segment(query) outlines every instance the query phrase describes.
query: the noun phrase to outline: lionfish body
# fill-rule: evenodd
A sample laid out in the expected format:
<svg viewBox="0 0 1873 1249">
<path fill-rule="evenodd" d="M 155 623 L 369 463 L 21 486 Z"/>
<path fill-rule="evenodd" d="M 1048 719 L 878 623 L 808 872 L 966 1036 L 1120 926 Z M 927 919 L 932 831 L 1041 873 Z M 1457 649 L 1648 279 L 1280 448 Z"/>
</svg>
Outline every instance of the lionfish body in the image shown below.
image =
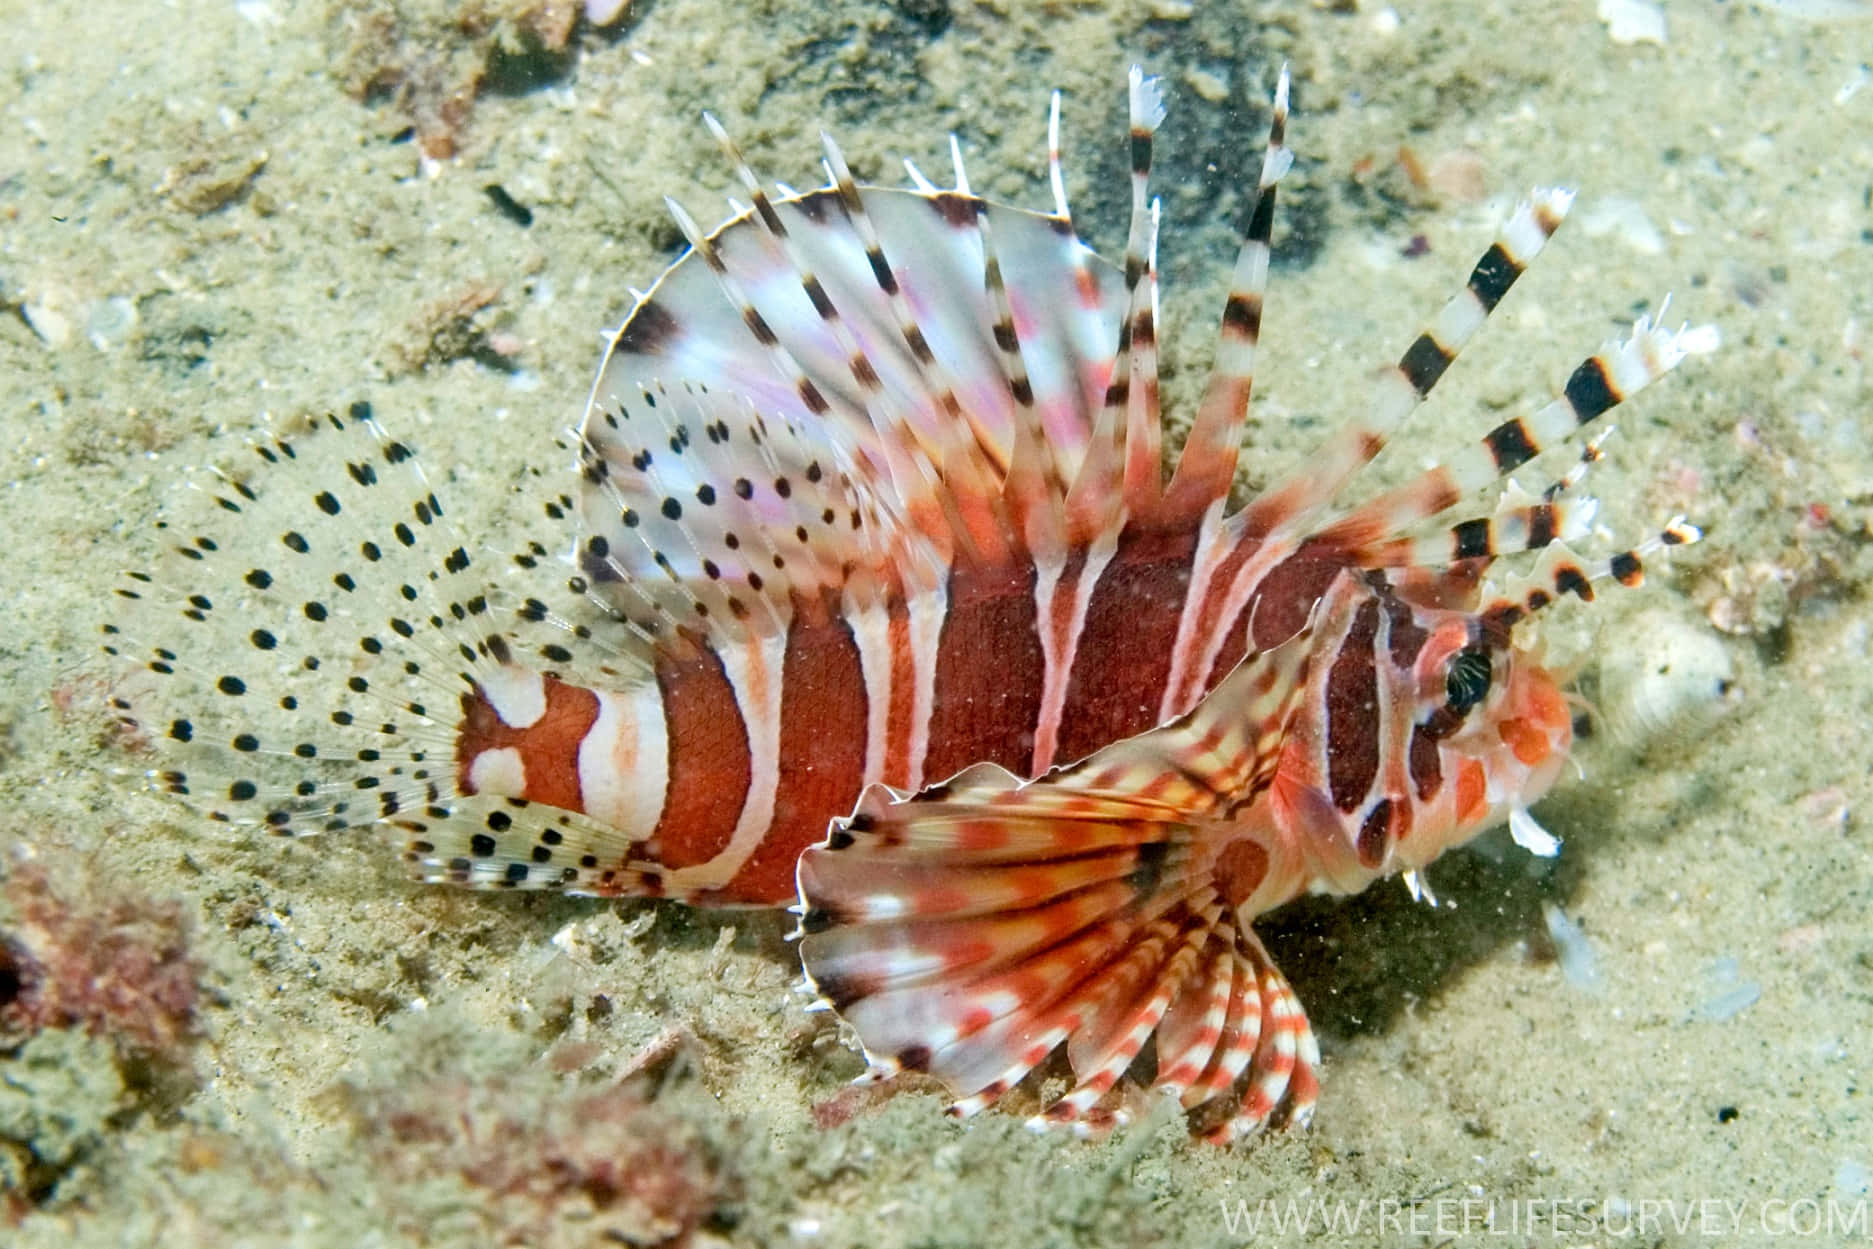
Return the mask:
<svg viewBox="0 0 1873 1249">
<path fill-rule="evenodd" d="M 243 544 L 204 534 L 180 543 L 175 574 L 134 574 L 124 596 L 173 607 L 180 630 L 138 643 L 145 668 L 179 687 L 155 722 L 180 757 L 154 776 L 222 818 L 290 832 L 388 824 L 422 880 L 734 905 L 798 904 L 808 980 L 858 1031 L 878 1076 L 913 1067 L 949 1081 L 963 1113 L 992 1102 L 1064 1042 L 1078 1082 L 1045 1116 L 1093 1129 L 1114 1119 L 1099 1103 L 1154 1034 L 1158 1085 L 1192 1106 L 1224 1107 L 1220 1136 L 1312 1110 L 1318 1055 L 1303 1012 L 1248 923 L 1307 888 L 1351 893 L 1508 818 L 1538 840 L 1524 809 L 1551 784 L 1570 745 L 1570 717 L 1553 679 L 1515 642 L 1516 624 L 1557 596 L 1640 575 L 1637 552 L 1582 566 L 1560 544 L 1587 527 L 1580 469 L 1467 521 L 1426 525 L 1671 368 L 1693 343 L 1647 324 L 1582 364 L 1553 403 L 1359 507 L 1338 501 L 1558 226 L 1569 197 L 1540 191 L 1514 215 L 1459 293 L 1386 375 L 1371 411 L 1239 511 L 1227 512 L 1259 331 L 1275 185 L 1284 170 L 1285 75 L 1208 386 L 1174 473 L 1162 474 L 1155 338 L 1157 209 L 1146 191 L 1158 88 L 1135 71 L 1131 79 L 1132 223 L 1123 267 L 1101 260 L 1073 233 L 1051 127 L 1054 212 L 1022 211 L 955 189 L 858 186 L 828 140 L 826 188 L 769 196 L 710 118 L 752 201 L 710 235 L 671 204 L 692 244 L 614 336 L 579 434 L 580 487 L 543 503 L 546 518 L 580 520 L 570 576 L 537 597 L 554 543 L 529 542 L 490 587 L 404 445 L 381 434 L 360 404 L 341 433 L 257 447 L 264 460 L 297 462 L 259 490 L 230 478 L 214 501 L 243 519 Z M 1493 559 L 1516 549 L 1542 552 L 1517 594 L 1482 586 Z M 142 626 L 106 626 L 116 654 Z"/>
</svg>

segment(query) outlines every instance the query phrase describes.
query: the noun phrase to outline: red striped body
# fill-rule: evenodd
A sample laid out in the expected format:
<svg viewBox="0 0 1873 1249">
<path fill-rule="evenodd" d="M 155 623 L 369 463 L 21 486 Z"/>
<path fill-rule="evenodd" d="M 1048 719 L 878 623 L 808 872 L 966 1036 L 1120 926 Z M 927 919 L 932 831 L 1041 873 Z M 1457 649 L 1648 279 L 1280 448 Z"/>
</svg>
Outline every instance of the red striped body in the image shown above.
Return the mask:
<svg viewBox="0 0 1873 1249">
<path fill-rule="evenodd" d="M 660 797 L 660 817 L 639 852 L 694 902 L 723 905 L 779 905 L 793 898 L 795 861 L 806 847 L 823 839 L 829 822 L 848 814 L 868 783 L 914 790 L 985 761 L 1029 777 L 1159 724 L 1174 656 L 1216 654 L 1193 692 L 1205 693 L 1243 653 L 1241 641 L 1215 648 L 1215 610 L 1193 614 L 1189 607 L 1197 531 L 1185 532 L 1129 532 L 1086 589 L 1087 607 L 1078 624 L 1066 618 L 1085 562 L 1070 564 L 1047 596 L 1037 596 L 1035 570 L 956 570 L 944 595 L 918 604 L 941 611 L 934 647 L 915 647 L 905 603 L 857 620 L 797 604 L 779 658 L 780 710 L 777 754 L 760 759 L 736 678 L 711 648 L 658 658 L 653 682 L 615 694 L 664 720 L 664 741 L 648 768 L 634 749 L 619 748 L 612 723 L 598 726 L 598 696 L 549 679 L 544 717 L 510 725 L 484 696 L 468 695 L 457 756 L 470 792 L 503 793 L 582 813 L 580 752 L 597 754 L 595 766 L 625 776 L 646 802 Z M 771 813 L 756 839 L 731 850 L 752 787 L 771 782 Z M 1057 707 L 1044 704 L 1049 673 L 1040 632 L 1051 626 L 1063 640 L 1064 691 Z M 518 749 L 525 767 L 476 784 L 475 771 L 482 751 Z M 1230 637 L 1242 636 L 1250 607 L 1228 618 Z M 1037 754 L 1037 740 L 1051 733 L 1058 741 L 1051 755 Z M 1304 579 L 1330 580 L 1341 560 Z M 921 725 L 911 722 L 911 707 L 928 707 Z M 595 730 L 608 745 L 591 751 Z M 867 754 L 875 736 L 886 748 Z"/>
<path fill-rule="evenodd" d="M 1246 536 L 1205 548 L 1194 525 L 1188 532 L 1128 530 L 1086 587 L 1083 560 L 1070 561 L 1046 594 L 1038 595 L 1035 569 L 955 570 L 944 594 L 913 605 L 940 618 L 933 645 L 915 645 L 905 602 L 855 619 L 797 602 L 783 643 L 767 642 L 732 664 L 707 646 L 658 658 L 653 682 L 602 696 L 632 705 L 635 715 L 599 721 L 600 696 L 547 678 L 546 713 L 531 723 L 510 725 L 485 698 L 469 695 L 458 751 L 465 787 L 591 814 L 581 792 L 588 780 L 626 786 L 658 815 L 633 858 L 658 869 L 665 888 L 701 905 L 781 905 L 792 899 L 797 858 L 874 783 L 912 792 L 984 762 L 1030 777 L 1152 728 L 1195 704 L 1252 649 L 1270 651 L 1298 632 L 1337 574 L 1358 567 L 1349 553 L 1316 543 L 1299 549 Z M 1290 741 L 1275 796 L 1285 823 L 1337 827 L 1342 815 L 1308 812 L 1337 787 L 1349 814 L 1369 792 L 1414 793 L 1417 806 L 1436 807 L 1439 827 L 1470 829 L 1491 813 L 1474 770 L 1445 779 L 1415 705 L 1384 718 L 1343 691 L 1376 681 L 1371 661 L 1381 608 L 1375 602 L 1346 641 L 1335 696 L 1322 689 Z M 1386 599 L 1388 652 L 1408 672 L 1428 635 L 1408 617 L 1414 608 L 1395 595 Z M 1361 809 L 1367 843 L 1390 846 L 1411 827 L 1410 805 L 1394 800 L 1380 817 Z M 1540 747 L 1525 763 L 1551 766 L 1567 752 L 1566 716 L 1551 741 L 1552 702 L 1544 702 Z M 518 749 L 524 768 L 475 778 L 483 751 Z M 1051 626 L 1061 640 L 1058 702 L 1049 705 L 1050 666 L 1040 634 Z M 752 725 L 750 708 L 768 704 L 773 673 L 779 682 L 777 725 Z M 664 733 L 650 753 L 638 748 L 637 721 L 660 716 Z M 1438 583 L 1441 592 L 1474 584 L 1460 572 Z M 1086 610 L 1075 621 L 1068 607 L 1083 592 Z M 1368 872 L 1385 860 L 1368 854 Z"/>
</svg>

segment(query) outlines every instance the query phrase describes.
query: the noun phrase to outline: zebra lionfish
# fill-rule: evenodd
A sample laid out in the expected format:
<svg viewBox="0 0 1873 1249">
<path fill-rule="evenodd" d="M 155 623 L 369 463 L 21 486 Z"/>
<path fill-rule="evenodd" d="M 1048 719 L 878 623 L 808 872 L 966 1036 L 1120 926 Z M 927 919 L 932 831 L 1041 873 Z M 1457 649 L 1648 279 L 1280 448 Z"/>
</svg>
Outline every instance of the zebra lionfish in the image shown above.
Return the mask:
<svg viewBox="0 0 1873 1249">
<path fill-rule="evenodd" d="M 1540 189 L 1515 212 L 1448 304 L 1382 377 L 1374 403 L 1242 508 L 1229 510 L 1259 333 L 1289 92 L 1284 69 L 1209 380 L 1173 472 L 1162 472 L 1157 344 L 1159 208 L 1147 189 L 1160 86 L 1134 68 L 1129 79 L 1131 222 L 1122 266 L 1103 260 L 1077 238 L 1064 192 L 1056 94 L 1048 131 L 1052 211 L 1025 211 L 972 194 L 954 140 L 955 185 L 861 186 L 827 138 L 825 187 L 769 194 L 713 118 L 706 118 L 750 201 L 711 233 L 670 202 L 689 244 L 612 337 L 576 441 L 579 481 L 538 513 L 579 530 L 559 570 L 552 538 L 486 562 L 459 539 L 412 453 L 357 405 L 312 436 L 256 444 L 263 470 L 210 483 L 215 521 L 172 531 L 173 562 L 122 587 L 140 609 L 106 626 L 107 646 L 157 679 L 118 707 L 173 751 L 152 779 L 220 820 L 292 834 L 382 825 L 421 881 L 796 909 L 809 984 L 857 1030 L 876 1077 L 915 1068 L 947 1081 L 963 1114 L 990 1104 L 1063 1044 L 1076 1082 L 1039 1117 L 1093 1133 L 1123 1117 L 1111 1089 L 1155 1035 L 1155 1086 L 1201 1112 L 1218 1139 L 1312 1114 L 1320 1057 L 1303 1010 L 1249 922 L 1305 889 L 1348 893 L 1404 873 L 1505 818 L 1524 846 L 1554 849 L 1526 810 L 1554 782 L 1572 738 L 1558 685 L 1518 636 L 1546 604 L 1609 579 L 1636 584 L 1649 551 L 1697 536 L 1679 521 L 1642 546 L 1590 564 L 1568 553 L 1594 510 L 1579 488 L 1595 446 L 1545 489 L 1450 513 L 1674 367 L 1705 333 L 1638 324 L 1576 369 L 1550 404 L 1504 423 L 1410 482 L 1351 506 L 1346 490 L 1432 388 L 1562 221 L 1571 195 Z M 1484 584 L 1496 558 L 1538 552 L 1512 590 Z"/>
</svg>

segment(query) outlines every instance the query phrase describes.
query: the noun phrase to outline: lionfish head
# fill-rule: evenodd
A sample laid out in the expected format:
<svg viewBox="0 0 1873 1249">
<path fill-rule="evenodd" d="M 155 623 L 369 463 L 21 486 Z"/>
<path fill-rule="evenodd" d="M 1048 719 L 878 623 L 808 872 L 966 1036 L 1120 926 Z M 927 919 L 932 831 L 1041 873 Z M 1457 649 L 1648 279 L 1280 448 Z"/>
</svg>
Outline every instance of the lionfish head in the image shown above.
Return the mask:
<svg viewBox="0 0 1873 1249">
<path fill-rule="evenodd" d="M 1408 671 L 1399 672 L 1395 692 L 1400 716 L 1411 723 L 1404 764 L 1412 793 L 1429 815 L 1410 854 L 1413 866 L 1497 823 L 1539 799 L 1556 780 L 1573 741 L 1572 714 L 1556 676 L 1544 665 L 1539 642 L 1500 613 L 1414 607 L 1406 634 L 1407 644 L 1422 629 L 1422 641 Z"/>
<path fill-rule="evenodd" d="M 1537 853 L 1553 854 L 1556 844 L 1526 812 L 1556 782 L 1573 743 L 1573 714 L 1559 677 L 1546 666 L 1530 622 L 1540 611 L 1569 594 L 1590 601 L 1596 581 L 1638 582 L 1646 550 L 1693 540 L 1696 531 L 1678 521 L 1649 543 L 1589 567 L 1557 543 L 1514 591 L 1495 593 L 1467 585 L 1461 568 L 1428 578 L 1407 570 L 1343 572 L 1314 615 L 1306 688 L 1291 714 L 1266 801 L 1248 813 L 1257 843 L 1282 870 L 1262 873 L 1253 894 L 1235 899 L 1256 914 L 1302 884 L 1317 891 L 1353 893 L 1379 877 L 1417 870 L 1448 849 L 1507 820 L 1517 841 Z"/>
</svg>

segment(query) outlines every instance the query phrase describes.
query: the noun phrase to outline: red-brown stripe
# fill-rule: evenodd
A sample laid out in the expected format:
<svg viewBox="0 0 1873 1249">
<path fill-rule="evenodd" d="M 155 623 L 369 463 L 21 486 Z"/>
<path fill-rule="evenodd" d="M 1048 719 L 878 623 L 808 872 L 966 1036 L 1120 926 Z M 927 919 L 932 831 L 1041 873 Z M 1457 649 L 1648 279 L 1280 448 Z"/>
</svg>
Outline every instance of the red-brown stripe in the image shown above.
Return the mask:
<svg viewBox="0 0 1873 1249">
<path fill-rule="evenodd" d="M 942 781 L 968 765 L 988 760 L 1023 775 L 1029 766 L 1032 734 L 1040 709 L 1044 660 L 1036 625 L 1031 566 L 982 572 L 959 570 L 952 575 L 948 610 L 938 644 L 931 719 L 923 776 L 926 782 Z"/>
<path fill-rule="evenodd" d="M 1333 664 L 1326 687 L 1327 734 L 1324 748 L 1331 794 L 1336 805 L 1344 812 L 1354 812 L 1370 791 L 1380 763 L 1376 658 L 1373 650 L 1380 613 L 1377 604 L 1369 601 L 1360 609 Z"/>
<path fill-rule="evenodd" d="M 1441 758 L 1438 740 L 1427 725 L 1420 724 L 1414 727 L 1408 753 L 1408 767 L 1418 801 L 1428 803 L 1433 799 L 1442 782 Z"/>
<path fill-rule="evenodd" d="M 583 808 L 578 771 L 578 748 L 598 717 L 598 699 L 589 689 L 564 683 L 549 674 L 542 678 L 546 710 L 532 725 L 517 729 L 505 723 L 480 693 L 462 697 L 463 716 L 457 744 L 459 783 L 466 792 L 474 792 L 469 782 L 469 769 L 482 751 L 511 748 L 520 755 L 526 783 L 524 794 L 509 795 L 579 813 Z"/>
<path fill-rule="evenodd" d="M 783 669 L 783 693 L 778 786 L 768 833 L 736 874 L 715 896 L 720 901 L 772 905 L 793 899 L 795 863 L 803 849 L 825 837 L 829 819 L 851 813 L 859 793 L 865 759 L 867 703 L 860 655 L 847 622 L 837 616 L 810 623 L 797 614 L 789 633 Z"/>
<path fill-rule="evenodd" d="M 1127 532 L 1091 594 L 1062 713 L 1056 763 L 1081 759 L 1111 742 L 1155 727 L 1189 582 L 1197 535 L 1193 532 Z"/>
<path fill-rule="evenodd" d="M 1246 608 L 1247 619 L 1253 623 L 1253 643 L 1257 651 L 1270 649 L 1293 636 L 1305 625 L 1316 604 L 1345 565 L 1343 558 L 1333 555 L 1326 557 L 1303 551 L 1271 569 L 1257 587 Z"/>
<path fill-rule="evenodd" d="M 739 706 L 719 658 L 707 652 L 680 660 L 660 659 L 655 672 L 663 701 L 669 747 L 668 790 L 656 831 L 645 847 L 647 856 L 672 869 L 706 862 L 722 850 L 732 837 L 750 783 L 751 769 L 747 733 Z"/>
<path fill-rule="evenodd" d="M 915 659 L 912 647 L 908 607 L 905 603 L 894 598 L 889 608 L 888 623 L 888 639 L 890 658 L 890 702 L 886 724 L 886 748 L 881 780 L 886 784 L 903 786 L 909 783 L 911 775 L 911 743 L 914 726 L 912 722 L 916 680 Z"/>
</svg>

